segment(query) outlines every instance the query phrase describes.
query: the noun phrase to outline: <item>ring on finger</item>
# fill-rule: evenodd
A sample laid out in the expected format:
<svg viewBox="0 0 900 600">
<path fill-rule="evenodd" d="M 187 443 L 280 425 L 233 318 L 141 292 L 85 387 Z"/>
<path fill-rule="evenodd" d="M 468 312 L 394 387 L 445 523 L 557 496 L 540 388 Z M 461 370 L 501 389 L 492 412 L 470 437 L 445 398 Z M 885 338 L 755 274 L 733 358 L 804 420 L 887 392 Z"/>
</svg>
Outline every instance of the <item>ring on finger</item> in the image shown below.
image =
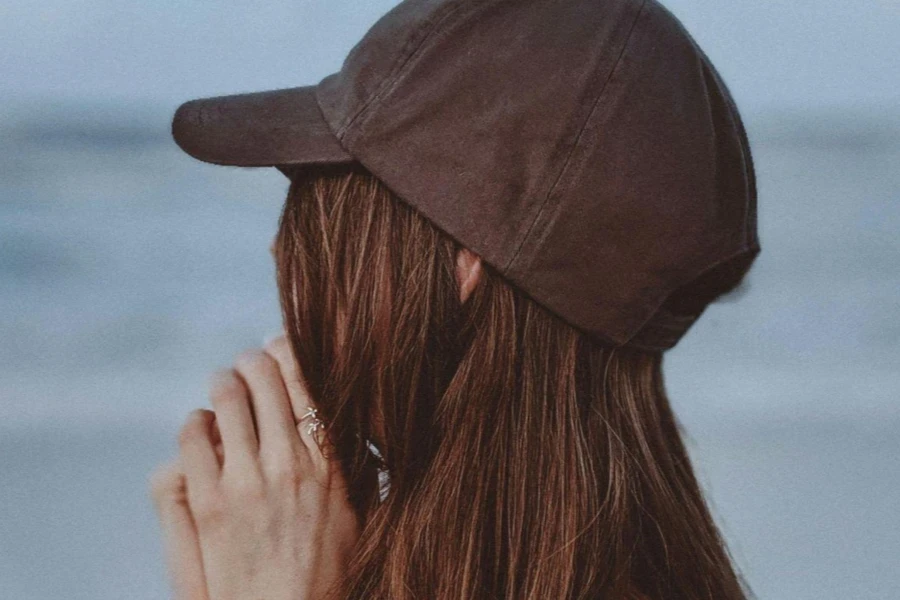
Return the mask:
<svg viewBox="0 0 900 600">
<path fill-rule="evenodd" d="M 297 422 L 298 428 L 306 418 L 311 418 L 311 420 L 306 426 L 306 433 L 315 437 L 315 432 L 319 429 L 325 427 L 325 422 L 317 417 L 317 409 L 312 407 L 306 406 L 307 412 L 303 414 Z"/>
</svg>

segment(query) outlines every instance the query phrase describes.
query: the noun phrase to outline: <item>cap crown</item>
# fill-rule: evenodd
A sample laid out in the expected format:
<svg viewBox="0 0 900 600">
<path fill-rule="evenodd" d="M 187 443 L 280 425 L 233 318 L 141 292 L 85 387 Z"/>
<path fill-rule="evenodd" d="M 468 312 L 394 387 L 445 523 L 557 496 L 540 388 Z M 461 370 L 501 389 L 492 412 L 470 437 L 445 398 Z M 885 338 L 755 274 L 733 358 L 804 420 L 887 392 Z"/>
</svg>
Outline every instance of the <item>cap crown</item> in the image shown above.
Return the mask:
<svg viewBox="0 0 900 600">
<path fill-rule="evenodd" d="M 719 74 L 678 20 L 655 0 L 404 0 L 378 20 L 349 53 L 340 71 L 321 79 L 315 91 L 323 116 L 343 146 L 396 194 L 499 271 L 508 280 L 549 309 L 606 344 L 661 349 L 672 347 L 713 298 L 737 284 L 760 250 L 756 229 L 756 189 L 750 148 L 736 106 Z"/>
</svg>

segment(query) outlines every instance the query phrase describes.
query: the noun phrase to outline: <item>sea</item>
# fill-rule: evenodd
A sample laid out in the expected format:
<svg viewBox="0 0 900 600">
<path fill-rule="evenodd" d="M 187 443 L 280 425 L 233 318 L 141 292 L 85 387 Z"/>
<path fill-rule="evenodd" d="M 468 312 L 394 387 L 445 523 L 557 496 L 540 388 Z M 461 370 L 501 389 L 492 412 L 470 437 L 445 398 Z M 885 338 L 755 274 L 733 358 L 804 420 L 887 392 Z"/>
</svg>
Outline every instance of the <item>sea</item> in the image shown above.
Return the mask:
<svg viewBox="0 0 900 600">
<path fill-rule="evenodd" d="M 157 600 L 170 596 L 159 530 L 146 481 L 152 469 L 175 454 L 177 430 L 191 409 L 207 406 L 207 376 L 280 328 L 270 244 L 288 182 L 276 169 L 225 168 L 198 162 L 177 149 L 169 136 L 170 107 L 52 106 L 0 111 L 0 600 Z M 737 567 L 757 598 L 779 600 L 896 600 L 900 593 L 900 114 L 896 109 L 766 112 L 746 118 L 757 171 L 761 254 L 739 291 L 712 305 L 664 360 L 666 384 L 707 499 Z"/>
</svg>

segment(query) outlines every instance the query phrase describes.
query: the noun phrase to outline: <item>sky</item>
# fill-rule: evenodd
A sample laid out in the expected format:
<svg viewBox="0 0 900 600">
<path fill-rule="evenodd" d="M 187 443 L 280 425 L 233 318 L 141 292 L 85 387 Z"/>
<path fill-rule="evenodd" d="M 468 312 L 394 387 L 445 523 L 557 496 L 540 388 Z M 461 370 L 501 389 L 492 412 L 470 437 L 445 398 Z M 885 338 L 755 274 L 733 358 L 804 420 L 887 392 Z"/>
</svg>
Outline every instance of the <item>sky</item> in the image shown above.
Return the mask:
<svg viewBox="0 0 900 600">
<path fill-rule="evenodd" d="M 310 84 L 337 70 L 349 49 L 395 0 L 283 0 L 214 2 L 210 0 L 149 0 L 126 2 L 119 0 L 4 0 L 0 7 L 0 107 L 52 101 L 91 103 L 143 102 L 152 105 L 175 106 L 186 98 Z M 836 0 L 663 0 L 663 4 L 679 17 L 716 64 L 743 110 L 840 108 L 845 107 L 900 107 L 900 0 L 861 0 L 856 3 Z"/>
</svg>

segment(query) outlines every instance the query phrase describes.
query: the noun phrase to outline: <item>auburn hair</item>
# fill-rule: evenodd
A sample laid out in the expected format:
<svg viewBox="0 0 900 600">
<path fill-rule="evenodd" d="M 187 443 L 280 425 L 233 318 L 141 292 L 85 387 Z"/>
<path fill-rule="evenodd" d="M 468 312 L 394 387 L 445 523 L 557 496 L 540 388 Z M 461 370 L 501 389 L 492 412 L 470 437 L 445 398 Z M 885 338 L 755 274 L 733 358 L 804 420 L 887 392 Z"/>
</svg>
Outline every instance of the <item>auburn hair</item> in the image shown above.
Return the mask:
<svg viewBox="0 0 900 600">
<path fill-rule="evenodd" d="M 750 592 L 736 572 L 698 485 L 664 388 L 661 353 L 603 347 L 505 281 L 491 265 L 483 263 L 483 277 L 465 303 L 461 302 L 454 268 L 460 244 L 403 201 L 358 163 L 343 165 L 314 165 L 293 169 L 275 247 L 278 283 L 286 333 L 301 371 L 325 421 L 363 531 L 344 580 L 332 590 L 332 599 L 493 599 L 516 600 L 581 599 L 745 599 Z M 383 423 L 383 436 L 376 446 L 382 462 L 369 450 L 375 416 Z M 378 468 L 389 473 L 389 491 L 384 497 L 379 493 Z"/>
</svg>

